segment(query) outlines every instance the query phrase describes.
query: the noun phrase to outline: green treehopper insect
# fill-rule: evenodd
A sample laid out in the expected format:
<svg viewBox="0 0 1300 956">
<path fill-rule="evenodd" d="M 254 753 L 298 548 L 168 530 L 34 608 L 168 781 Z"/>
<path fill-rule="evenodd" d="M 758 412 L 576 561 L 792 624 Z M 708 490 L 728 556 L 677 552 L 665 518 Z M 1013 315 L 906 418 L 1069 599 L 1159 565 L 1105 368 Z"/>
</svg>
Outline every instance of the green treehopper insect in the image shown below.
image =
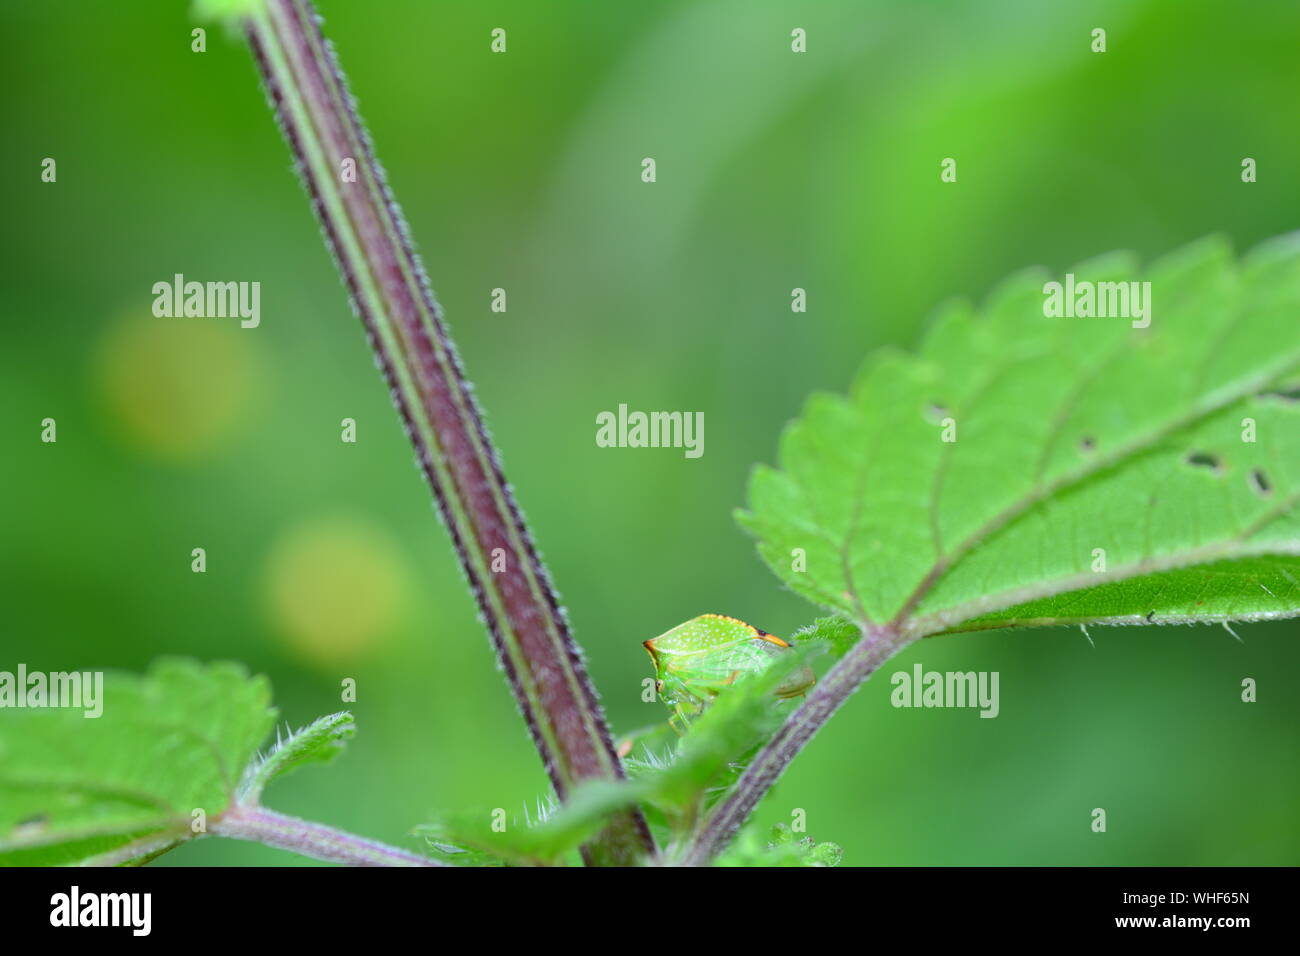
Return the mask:
<svg viewBox="0 0 1300 956">
<path fill-rule="evenodd" d="M 644 643 L 656 669 L 656 689 L 661 699 L 675 709 L 669 723 L 680 733 L 684 733 L 688 722 L 700 713 L 719 693 L 761 673 L 779 656 L 791 650 L 790 643 L 737 619 L 719 614 L 705 614 L 692 619 Z M 774 693 L 781 700 L 802 696 L 817 680 L 811 669 L 806 666 L 796 669 L 779 684 Z"/>
</svg>

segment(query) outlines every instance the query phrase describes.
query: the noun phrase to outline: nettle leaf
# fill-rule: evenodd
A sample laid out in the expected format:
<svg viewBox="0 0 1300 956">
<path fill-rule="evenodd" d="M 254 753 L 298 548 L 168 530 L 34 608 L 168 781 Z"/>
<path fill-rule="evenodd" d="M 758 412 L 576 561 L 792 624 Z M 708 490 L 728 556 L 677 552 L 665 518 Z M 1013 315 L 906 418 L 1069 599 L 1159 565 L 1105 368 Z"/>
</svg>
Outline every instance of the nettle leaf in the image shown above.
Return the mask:
<svg viewBox="0 0 1300 956">
<path fill-rule="evenodd" d="M 349 712 L 340 712 L 319 718 L 311 724 L 280 739 L 266 756 L 249 764 L 239 791 L 239 802 L 258 802 L 265 787 L 270 781 L 306 763 L 328 763 L 342 751 L 346 743 L 355 733 L 354 719 Z"/>
<path fill-rule="evenodd" d="M 793 636 L 792 640 L 798 646 L 814 644 L 824 647 L 835 657 L 842 657 L 862 636 L 861 628 L 853 622 L 843 617 L 826 617 L 816 619 L 813 623 L 800 628 Z"/>
<path fill-rule="evenodd" d="M 413 831 L 424 838 L 431 856 L 442 861 L 459 865 L 534 866 L 556 865 L 572 855 L 606 825 L 611 814 L 636 804 L 644 788 L 622 781 L 593 781 L 580 785 L 562 806 L 538 805 L 536 819 L 503 819 L 499 811 L 445 815 L 435 822 L 417 826 Z"/>
<path fill-rule="evenodd" d="M 1300 484 L 1300 239 L 1289 236 L 1266 243 L 1237 263 L 1223 240 L 1208 238 L 1167 257 L 1140 274 L 1130 255 L 1112 254 L 1073 268 L 1074 282 L 1149 282 L 1149 327 L 1121 317 L 1050 317 L 1044 313 L 1046 272 L 1032 270 L 1009 279 L 977 314 L 963 305 L 946 309 L 915 357 L 888 350 L 871 357 L 847 396 L 816 395 L 782 437 L 780 470 L 758 468 L 740 522 L 758 537 L 760 553 L 792 589 L 864 625 L 891 623 L 914 636 L 971 626 L 1070 623 L 1142 623 L 1255 620 L 1300 614 L 1300 520 L 1295 513 Z"/>
<path fill-rule="evenodd" d="M 93 862 L 110 854 L 113 862 L 142 862 L 189 836 L 193 810 L 200 809 L 211 819 L 230 807 L 245 768 L 275 721 L 268 682 L 233 664 L 200 665 L 189 661 L 167 660 L 157 663 L 145 677 L 114 673 L 104 674 L 101 716 L 88 719 L 82 709 L 30 708 L 0 710 L 0 865 L 50 865 Z"/>
<path fill-rule="evenodd" d="M 751 826 L 743 830 L 725 852 L 717 858 L 714 865 L 722 867 L 834 867 L 842 863 L 843 851 L 837 844 L 829 842 L 818 843 L 810 837 L 799 837 L 784 822 L 773 825 L 766 840 L 760 839 L 756 828 Z"/>
</svg>

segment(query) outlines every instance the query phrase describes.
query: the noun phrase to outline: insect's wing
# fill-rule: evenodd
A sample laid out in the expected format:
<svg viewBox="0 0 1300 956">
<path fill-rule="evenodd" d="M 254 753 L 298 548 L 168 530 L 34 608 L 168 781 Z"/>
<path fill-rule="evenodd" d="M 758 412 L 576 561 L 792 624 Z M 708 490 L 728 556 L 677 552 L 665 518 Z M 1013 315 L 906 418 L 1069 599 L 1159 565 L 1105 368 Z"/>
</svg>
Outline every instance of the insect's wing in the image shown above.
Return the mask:
<svg viewBox="0 0 1300 956">
<path fill-rule="evenodd" d="M 685 682 L 716 693 L 722 687 L 729 686 L 745 676 L 761 672 L 768 664 L 773 656 L 781 651 L 780 647 L 761 640 L 749 640 L 729 647 L 711 648 L 687 654 L 675 654 L 665 659 L 665 666 L 668 671 Z"/>
<path fill-rule="evenodd" d="M 706 650 L 732 646 L 743 642 L 754 635 L 755 629 L 739 620 L 716 614 L 704 614 L 680 624 L 646 643 L 662 653 L 696 653 Z"/>
<path fill-rule="evenodd" d="M 690 653 L 681 653 L 665 658 L 663 666 L 665 671 L 685 685 L 715 692 L 718 688 L 729 684 L 735 671 L 732 661 L 731 649 L 708 649 Z"/>
</svg>

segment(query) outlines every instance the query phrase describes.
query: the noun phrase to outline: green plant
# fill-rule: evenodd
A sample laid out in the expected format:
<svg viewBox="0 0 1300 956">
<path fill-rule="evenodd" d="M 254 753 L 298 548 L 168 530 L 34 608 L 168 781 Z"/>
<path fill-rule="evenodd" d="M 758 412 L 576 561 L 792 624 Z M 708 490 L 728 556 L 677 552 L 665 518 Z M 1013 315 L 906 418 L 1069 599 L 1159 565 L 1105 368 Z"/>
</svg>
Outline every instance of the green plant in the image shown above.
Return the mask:
<svg viewBox="0 0 1300 956">
<path fill-rule="evenodd" d="M 1151 282 L 1159 305 L 1145 328 L 1114 318 L 1050 318 L 1044 310 L 1044 274 L 1029 272 L 1010 279 L 978 314 L 960 305 L 943 314 L 915 357 L 886 351 L 871 358 L 848 396 L 815 396 L 781 442 L 781 470 L 757 470 L 741 521 L 787 586 L 834 613 L 794 636 L 792 648 L 741 685 L 720 691 L 680 740 L 619 759 L 577 648 L 502 472 L 405 229 L 311 8 L 302 0 L 242 0 L 218 4 L 245 32 L 346 285 L 368 333 L 559 801 L 534 825 L 497 830 L 487 814 L 454 815 L 419 828 L 430 852 L 419 856 L 262 808 L 264 785 L 292 767 L 333 757 L 353 730 L 348 715 L 328 716 L 256 755 L 274 720 L 267 684 L 234 666 L 163 662 L 145 678 L 111 677 L 103 717 L 40 709 L 8 712 L 0 723 L 0 854 L 7 863 L 139 863 L 200 834 L 252 839 L 331 861 L 359 864 L 557 864 L 582 856 L 590 864 L 753 862 L 835 863 L 835 847 L 794 841 L 781 831 L 763 846 L 751 834 L 726 850 L 749 814 L 805 743 L 886 659 L 918 638 L 972 630 L 1044 625 L 1173 624 L 1249 621 L 1300 614 L 1299 437 L 1300 344 L 1293 321 L 1300 303 L 1300 252 L 1294 239 L 1276 240 L 1237 262 L 1221 240 L 1199 242 L 1140 273 L 1130 257 L 1111 255 L 1071 270 L 1084 283 Z M 799 669 L 834 661 L 802 703 L 772 703 Z M 355 162 L 355 182 L 338 175 L 348 159 Z"/>
</svg>

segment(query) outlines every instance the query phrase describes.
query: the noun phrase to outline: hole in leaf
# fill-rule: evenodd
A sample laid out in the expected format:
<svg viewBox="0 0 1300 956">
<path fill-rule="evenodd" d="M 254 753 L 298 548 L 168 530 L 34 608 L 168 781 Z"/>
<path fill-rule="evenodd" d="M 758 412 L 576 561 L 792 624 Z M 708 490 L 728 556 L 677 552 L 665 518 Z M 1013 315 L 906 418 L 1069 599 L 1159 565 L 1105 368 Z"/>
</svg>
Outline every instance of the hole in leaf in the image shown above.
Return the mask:
<svg viewBox="0 0 1300 956">
<path fill-rule="evenodd" d="M 1198 451 L 1191 451 L 1184 460 L 1187 465 L 1196 468 L 1205 468 L 1211 470 L 1217 475 L 1221 475 L 1225 469 L 1221 460 L 1218 456 L 1209 453 Z"/>
<path fill-rule="evenodd" d="M 1270 495 L 1272 491 L 1272 487 L 1266 474 L 1261 469 L 1254 469 L 1250 472 L 1249 481 L 1252 488 L 1256 493 L 1262 496 L 1266 496 Z"/>
</svg>

